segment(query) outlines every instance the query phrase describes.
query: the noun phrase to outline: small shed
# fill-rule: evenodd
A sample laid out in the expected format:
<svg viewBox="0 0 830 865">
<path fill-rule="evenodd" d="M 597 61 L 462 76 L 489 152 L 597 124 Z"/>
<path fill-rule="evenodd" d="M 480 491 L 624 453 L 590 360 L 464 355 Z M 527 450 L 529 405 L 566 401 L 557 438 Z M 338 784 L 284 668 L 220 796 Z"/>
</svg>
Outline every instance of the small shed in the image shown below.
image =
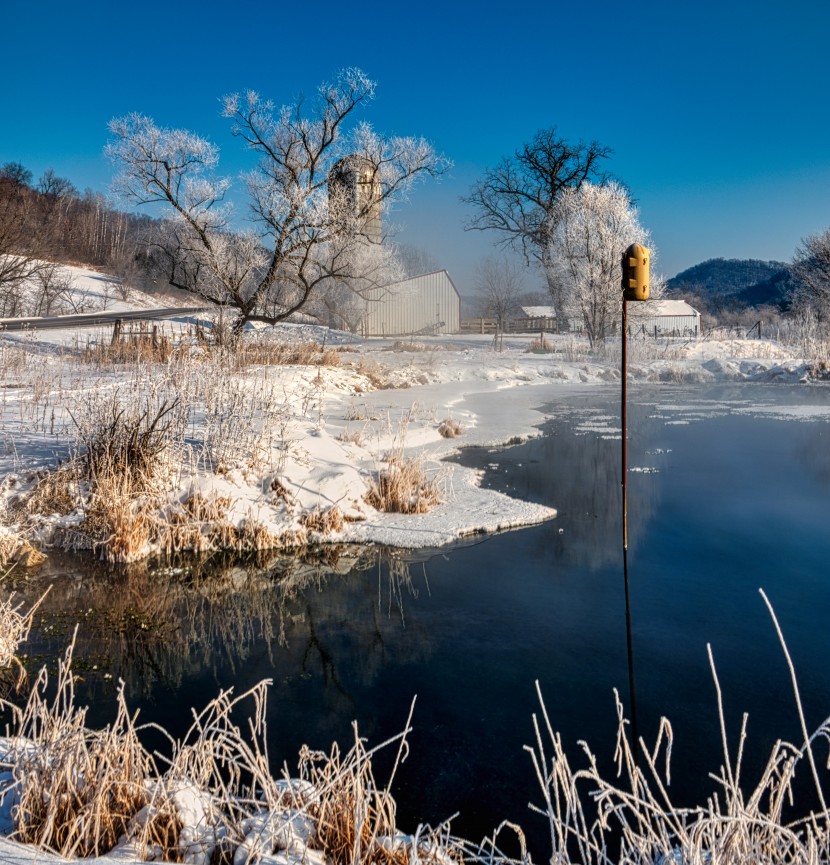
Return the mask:
<svg viewBox="0 0 830 865">
<path fill-rule="evenodd" d="M 628 307 L 629 313 L 633 313 L 629 320 L 631 334 L 642 333 L 653 336 L 699 337 L 700 333 L 700 313 L 683 300 L 675 299 L 661 299 L 640 303 L 630 303 Z"/>
<path fill-rule="evenodd" d="M 439 270 L 395 283 L 378 290 L 367 301 L 362 327 L 364 336 L 400 336 L 418 334 L 440 334 L 457 333 L 460 329 L 460 296 L 447 270 Z"/>
</svg>

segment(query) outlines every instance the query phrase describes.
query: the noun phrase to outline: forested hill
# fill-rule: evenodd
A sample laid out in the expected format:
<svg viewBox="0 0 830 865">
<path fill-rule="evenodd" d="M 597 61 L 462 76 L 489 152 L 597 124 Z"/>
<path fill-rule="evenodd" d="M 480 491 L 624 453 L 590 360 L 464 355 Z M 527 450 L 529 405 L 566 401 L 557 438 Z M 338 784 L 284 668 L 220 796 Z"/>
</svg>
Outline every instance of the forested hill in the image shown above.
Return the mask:
<svg viewBox="0 0 830 865">
<path fill-rule="evenodd" d="M 742 306 L 754 306 L 770 304 L 782 307 L 788 305 L 794 286 L 789 266 L 785 262 L 748 259 L 719 259 L 711 259 L 686 269 L 667 281 L 667 285 L 670 291 L 684 296 L 689 295 L 714 301 L 728 301 L 729 305 Z"/>
</svg>

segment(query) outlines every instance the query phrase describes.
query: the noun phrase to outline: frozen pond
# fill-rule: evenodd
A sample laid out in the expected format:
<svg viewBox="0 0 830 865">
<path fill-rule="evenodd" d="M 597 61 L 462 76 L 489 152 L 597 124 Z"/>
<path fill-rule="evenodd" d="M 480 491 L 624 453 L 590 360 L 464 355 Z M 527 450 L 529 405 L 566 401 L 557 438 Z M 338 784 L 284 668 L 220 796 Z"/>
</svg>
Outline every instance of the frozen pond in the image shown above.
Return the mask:
<svg viewBox="0 0 830 865">
<path fill-rule="evenodd" d="M 459 810 L 455 831 L 477 840 L 507 817 L 526 826 L 541 861 L 545 859 L 545 828 L 526 803 L 540 801 L 524 744 L 531 744 L 536 679 L 540 680 L 550 714 L 575 762 L 579 738 L 610 761 L 615 738 L 614 687 L 628 700 L 620 515 L 619 390 L 596 388 L 546 405 L 545 436 L 507 450 L 467 450 L 460 461 L 483 469 L 483 484 L 560 509 L 556 521 L 416 557 L 394 550 L 332 550 L 310 564 L 279 557 L 241 563 L 224 560 L 116 572 L 84 560 L 54 557 L 51 567 L 14 587 L 33 597 L 44 584 L 55 583 L 34 636 L 32 664 L 55 655 L 79 620 L 80 697 L 93 701 L 92 724 L 109 721 L 116 680 L 121 677 L 142 718 L 181 733 L 189 721 L 188 706 L 201 706 L 223 686 L 241 690 L 266 677 L 274 680 L 268 713 L 274 763 L 294 767 L 300 744 L 327 751 L 333 739 L 348 744 L 353 718 L 372 743 L 400 730 L 417 693 L 410 757 L 398 775 L 399 826 L 410 831 L 420 821 L 436 823 Z M 806 386 L 634 387 L 629 392 L 629 559 L 640 732 L 650 739 L 662 713 L 672 720 L 676 736 L 671 787 L 679 803 L 694 804 L 713 788 L 705 775 L 718 769 L 720 736 L 705 644 L 711 642 L 724 694 L 730 735 L 737 741 L 741 712 L 749 712 L 748 771 L 779 737 L 798 741 L 799 729 L 786 663 L 757 588 L 764 587 L 776 609 L 796 665 L 811 731 L 830 713 L 830 530 L 830 391 Z"/>
</svg>

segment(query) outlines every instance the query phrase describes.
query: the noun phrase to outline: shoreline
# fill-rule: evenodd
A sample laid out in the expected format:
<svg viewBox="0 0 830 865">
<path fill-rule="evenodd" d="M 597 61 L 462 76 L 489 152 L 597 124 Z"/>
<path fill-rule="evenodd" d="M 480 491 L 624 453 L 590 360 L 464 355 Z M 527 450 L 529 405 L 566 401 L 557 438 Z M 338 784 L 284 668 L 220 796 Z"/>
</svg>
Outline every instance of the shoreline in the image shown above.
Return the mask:
<svg viewBox="0 0 830 865">
<path fill-rule="evenodd" d="M 253 333 L 252 356 L 235 372 L 210 356 L 185 354 L 164 363 L 106 365 L 31 353 L 38 340 L 16 349 L 18 361 L 9 365 L 1 415 L 16 444 L 0 456 L 0 504 L 5 504 L 6 528 L 34 547 L 87 548 L 111 561 L 131 562 L 167 551 L 294 549 L 322 543 L 380 543 L 407 548 L 440 546 L 463 536 L 534 524 L 553 518 L 556 511 L 479 488 L 475 472 L 442 460 L 462 447 L 499 447 L 535 436 L 548 415 L 539 406 L 554 404 L 557 394 L 613 386 L 620 380 L 613 361 L 565 359 L 566 343 L 550 354 L 529 353 L 530 336 L 505 339 L 505 351 L 492 352 L 489 341 L 474 337 L 409 342 L 368 340 L 358 344 L 350 335 L 326 334 L 326 350 L 309 341 L 321 329 L 284 325 Z M 811 366 L 764 340 L 732 340 L 722 345 L 680 342 L 674 359 L 631 363 L 631 381 L 665 383 L 729 381 L 808 382 Z M 150 441 L 146 477 L 125 490 L 118 448 L 136 438 Z M 413 472 L 401 503 L 370 504 L 373 485 L 402 476 L 404 468 Z M 88 465 L 96 446 L 117 459 L 108 466 L 106 501 L 99 467 Z M 307 358 L 305 365 L 275 361 L 293 346 Z M 153 440 L 152 422 L 165 427 L 166 440 Z M 55 331 L 47 338 L 61 344 L 67 337 Z"/>
</svg>

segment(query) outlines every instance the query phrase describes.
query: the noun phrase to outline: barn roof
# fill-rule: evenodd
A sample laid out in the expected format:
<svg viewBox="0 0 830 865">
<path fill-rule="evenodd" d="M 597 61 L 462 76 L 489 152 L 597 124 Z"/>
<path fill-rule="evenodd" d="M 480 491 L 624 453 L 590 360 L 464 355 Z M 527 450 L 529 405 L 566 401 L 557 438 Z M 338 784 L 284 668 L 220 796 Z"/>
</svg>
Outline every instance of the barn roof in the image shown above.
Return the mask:
<svg viewBox="0 0 830 865">
<path fill-rule="evenodd" d="M 391 283 L 385 288 L 399 292 L 404 293 L 408 290 L 418 288 L 425 278 L 435 276 L 440 277 L 444 276 L 455 293 L 460 298 L 459 293 L 451 277 L 446 269 L 437 270 L 407 278 L 398 282 Z"/>
<path fill-rule="evenodd" d="M 645 308 L 646 313 L 654 317 L 685 316 L 695 316 L 699 313 L 685 301 L 676 299 L 661 299 L 647 302 Z"/>
</svg>

